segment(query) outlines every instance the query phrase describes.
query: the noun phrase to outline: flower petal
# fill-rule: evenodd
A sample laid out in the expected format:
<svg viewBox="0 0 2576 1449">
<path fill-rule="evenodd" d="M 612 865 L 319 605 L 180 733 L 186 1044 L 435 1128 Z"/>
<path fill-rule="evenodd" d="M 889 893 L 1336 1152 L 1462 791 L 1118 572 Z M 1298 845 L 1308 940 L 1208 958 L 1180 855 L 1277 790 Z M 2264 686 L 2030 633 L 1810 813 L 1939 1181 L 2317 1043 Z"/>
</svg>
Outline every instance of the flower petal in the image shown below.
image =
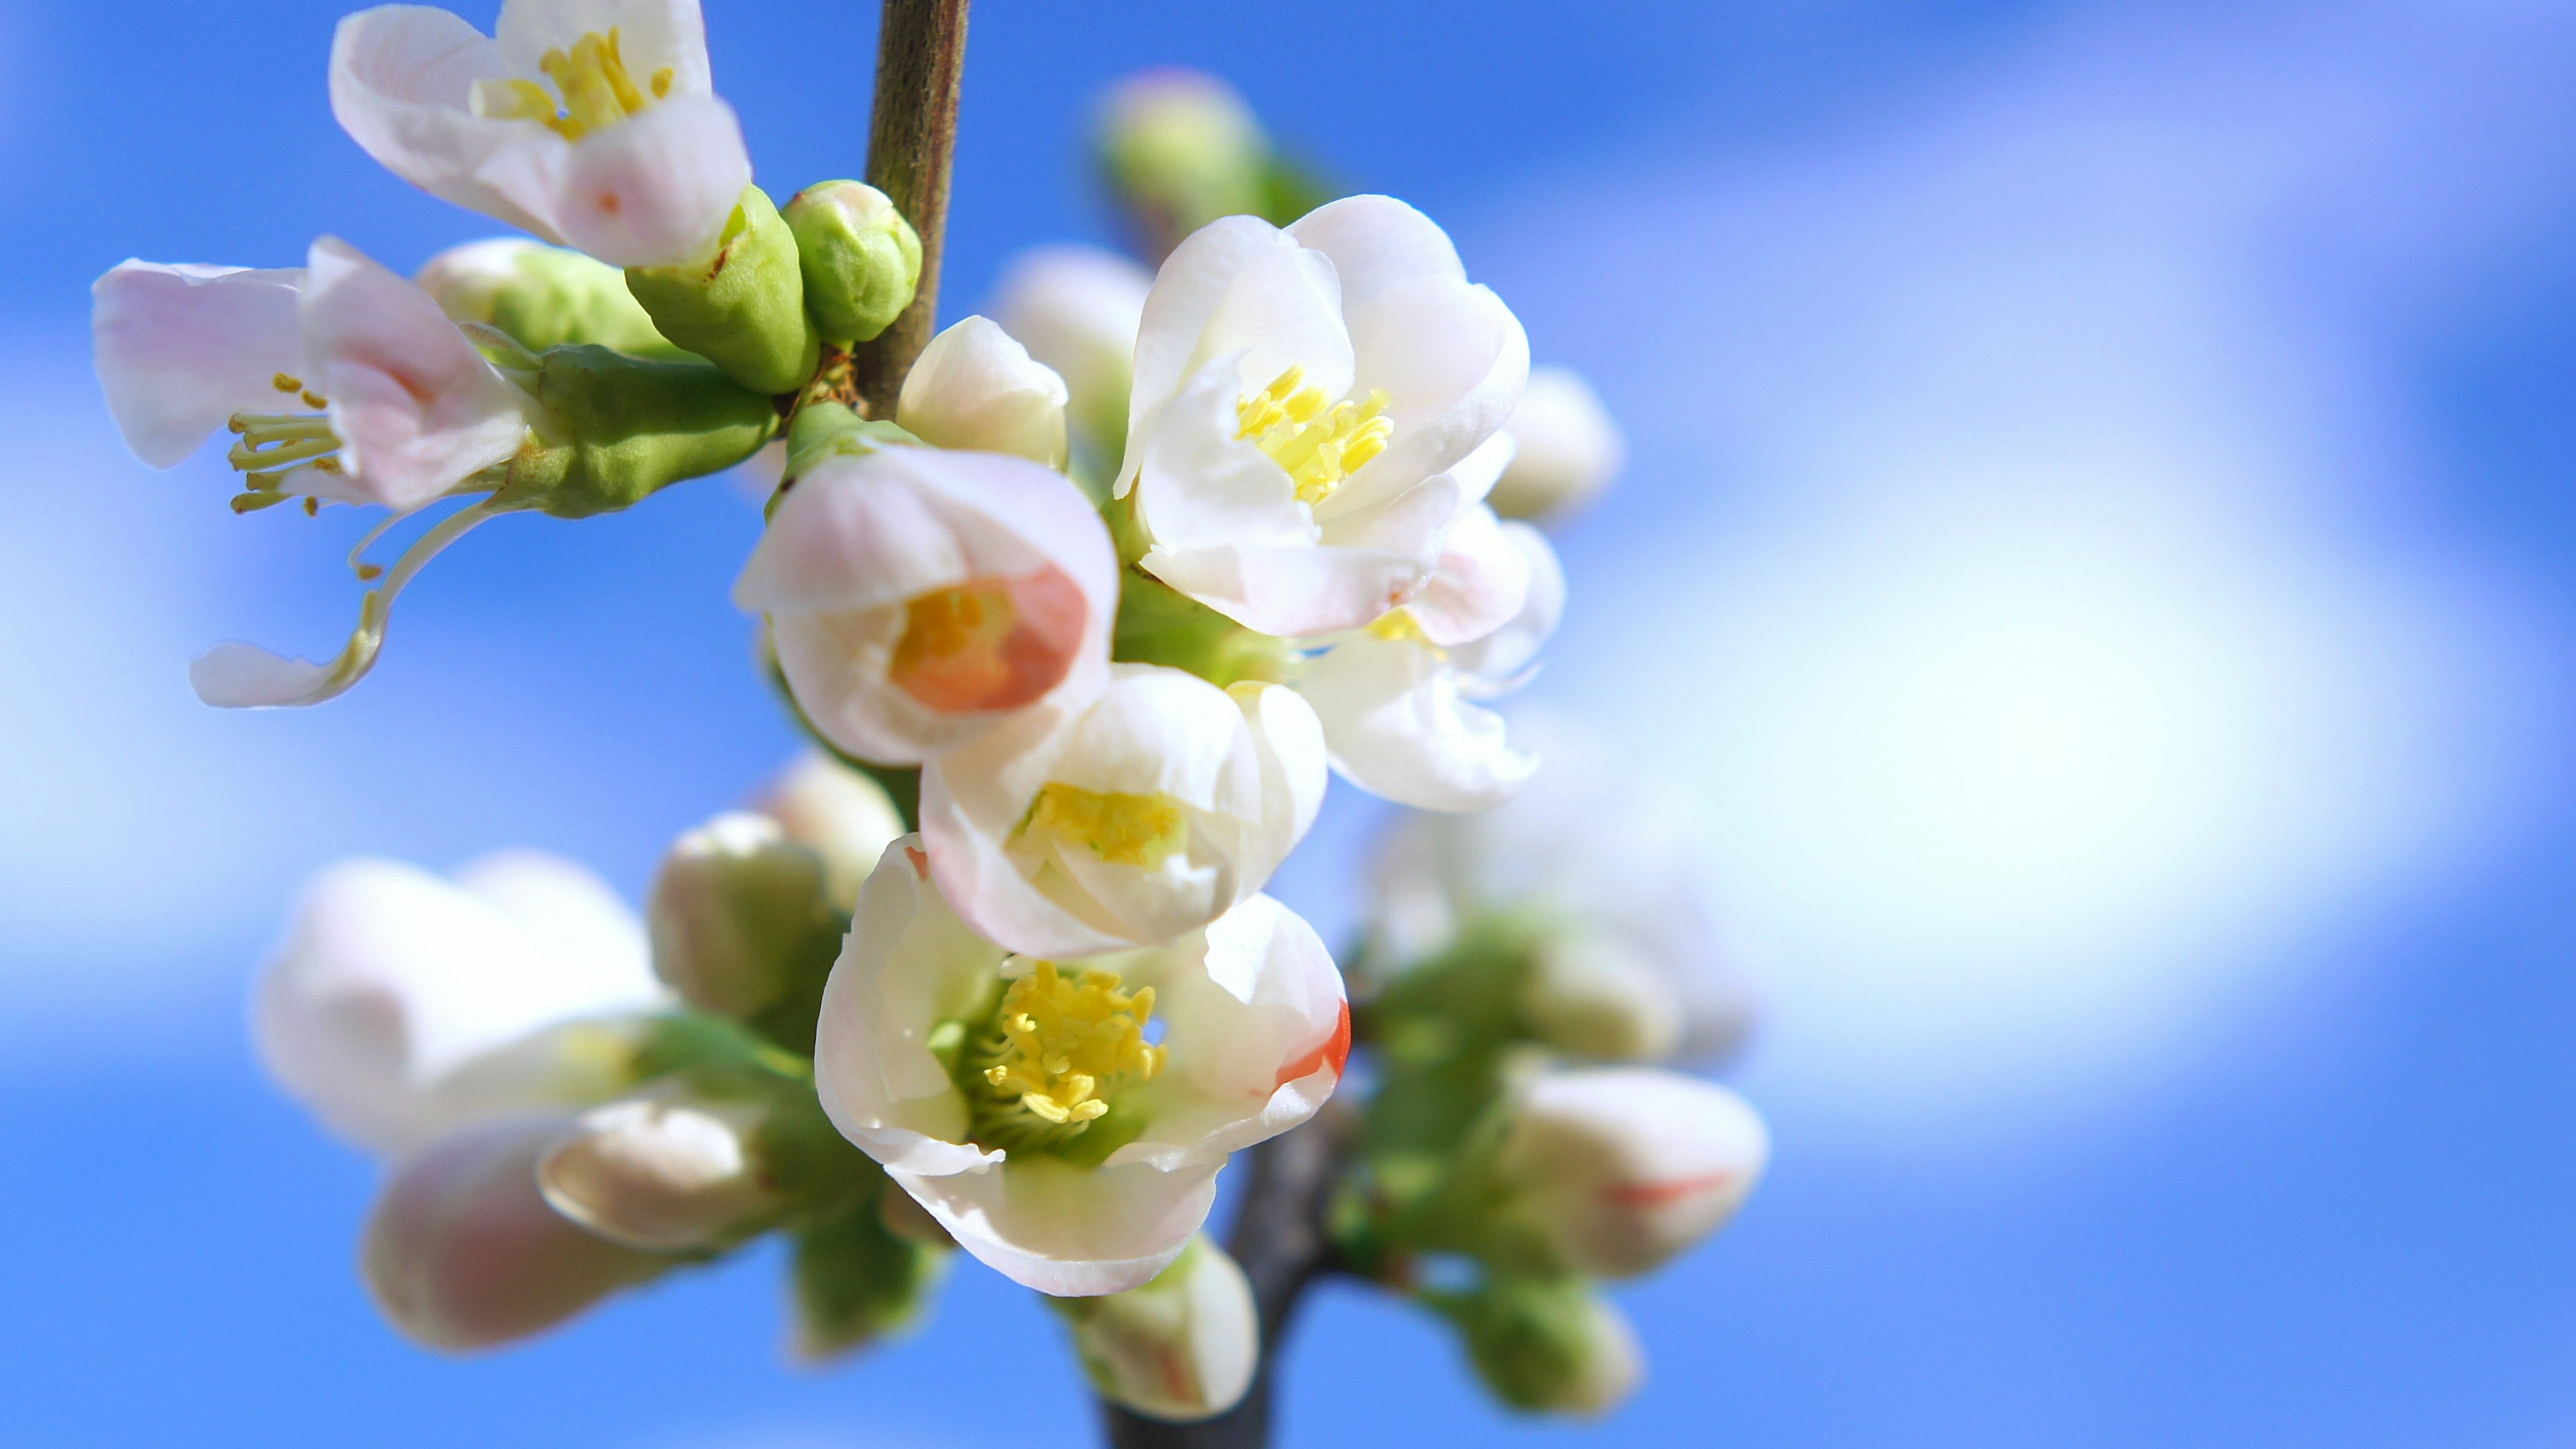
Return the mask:
<svg viewBox="0 0 2576 1449">
<path fill-rule="evenodd" d="M 1026 348 L 992 320 L 978 315 L 962 319 L 933 338 L 904 378 L 895 419 L 897 425 L 934 447 L 1015 454 L 1061 471 L 1067 458 L 1067 384 L 1054 370 L 1033 359 Z"/>
<path fill-rule="evenodd" d="M 542 73 L 541 60 L 549 49 L 570 50 L 585 34 L 618 32 L 620 54 L 630 74 L 641 81 L 667 66 L 671 69 L 670 98 L 705 94 L 712 88 L 701 6 L 694 0 L 504 0 L 493 36 L 512 74 L 533 77 Z"/>
<path fill-rule="evenodd" d="M 1363 635 L 1344 641 L 1310 663 L 1297 686 L 1322 721 L 1336 771 L 1365 790 L 1417 808 L 1455 811 L 1488 809 L 1510 796 L 1537 768 L 1537 756 L 1510 747 L 1501 717 L 1463 699 L 1460 674 L 1434 649 L 1419 642 Z"/>
<path fill-rule="evenodd" d="M 930 1177 L 896 1168 L 889 1171 L 974 1257 L 1022 1285 L 1056 1297 L 1084 1297 L 1125 1291 L 1148 1282 L 1172 1262 L 1204 1223 L 1212 1205 L 1219 1162 L 1168 1171 L 1141 1165 L 1081 1167 L 1034 1155 L 997 1170 Z"/>
<path fill-rule="evenodd" d="M 1286 233 L 1301 245 L 1321 252 L 1331 259 L 1341 280 L 1345 308 L 1362 308 L 1390 289 L 1422 280 L 1465 282 L 1465 271 L 1452 241 L 1436 223 L 1411 205 L 1386 195 L 1364 194 L 1330 201 L 1289 226 Z"/>
<path fill-rule="evenodd" d="M 541 232 L 618 267 L 688 265 L 713 253 L 753 173 L 738 119 L 729 104 L 713 95 L 681 96 L 571 143 L 530 122 L 523 133 L 490 152 L 475 169 L 474 178 L 521 210 L 546 222 Z"/>
<path fill-rule="evenodd" d="M 1432 643 L 1450 647 L 1489 635 L 1521 613 L 1531 586 L 1531 561 L 1490 508 L 1475 503 L 1459 510 L 1442 539 L 1439 560 L 1426 586 L 1406 608 Z"/>
<path fill-rule="evenodd" d="M 482 166 L 500 149 L 539 137 L 561 141 L 535 120 L 484 119 L 471 113 L 471 98 L 477 83 L 509 74 L 499 46 L 458 16 L 433 6 L 383 5 L 344 17 L 335 31 L 328 79 L 333 115 L 363 150 L 400 177 L 443 199 L 528 230 L 558 244 L 564 241 L 545 219 L 504 195 L 479 176 Z"/>
<path fill-rule="evenodd" d="M 127 444 L 144 463 L 159 469 L 177 465 L 234 412 L 272 412 L 303 407 L 273 385 L 280 375 L 299 376 L 305 364 L 295 313 L 302 269 L 263 270 L 126 260 L 93 283 L 94 362 L 112 416 Z"/>
</svg>

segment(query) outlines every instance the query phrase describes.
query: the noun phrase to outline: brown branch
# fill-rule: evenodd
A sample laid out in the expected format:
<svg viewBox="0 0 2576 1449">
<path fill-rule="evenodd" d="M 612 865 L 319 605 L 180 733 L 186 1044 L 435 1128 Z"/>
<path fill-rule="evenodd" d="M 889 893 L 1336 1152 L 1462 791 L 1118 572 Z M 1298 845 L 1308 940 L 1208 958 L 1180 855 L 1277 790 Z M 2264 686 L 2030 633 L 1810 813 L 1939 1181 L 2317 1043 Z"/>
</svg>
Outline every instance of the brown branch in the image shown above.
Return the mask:
<svg viewBox="0 0 2576 1449">
<path fill-rule="evenodd" d="M 870 417 L 891 419 L 903 378 L 935 331 L 942 250 L 954 152 L 969 0 L 883 0 L 866 181 L 885 193 L 918 233 L 923 253 L 917 298 L 882 335 L 857 347 L 852 355 L 853 381 Z"/>
<path fill-rule="evenodd" d="M 1335 1250 L 1324 1226 L 1333 1191 L 1358 1130 L 1356 1113 L 1334 1101 L 1306 1125 L 1260 1145 L 1250 1152 L 1250 1174 L 1228 1246 L 1253 1288 L 1260 1321 L 1260 1354 L 1254 1380 L 1244 1400 L 1228 1413 L 1197 1423 L 1175 1424 L 1148 1418 L 1103 1403 L 1104 1424 L 1110 1449 L 1267 1449 L 1274 1422 L 1272 1394 L 1280 1349 L 1305 1291 L 1337 1266 Z"/>
</svg>

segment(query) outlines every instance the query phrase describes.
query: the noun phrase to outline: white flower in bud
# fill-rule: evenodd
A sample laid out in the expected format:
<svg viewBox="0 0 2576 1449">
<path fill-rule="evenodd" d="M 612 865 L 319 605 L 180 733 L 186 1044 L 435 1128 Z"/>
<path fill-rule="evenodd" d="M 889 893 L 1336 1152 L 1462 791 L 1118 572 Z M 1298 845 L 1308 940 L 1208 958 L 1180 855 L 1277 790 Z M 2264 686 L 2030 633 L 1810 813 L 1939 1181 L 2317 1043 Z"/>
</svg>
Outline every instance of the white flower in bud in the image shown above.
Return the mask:
<svg viewBox="0 0 2576 1449">
<path fill-rule="evenodd" d="M 126 261 L 93 284 L 96 366 L 113 416 L 136 456 L 155 467 L 175 467 L 220 425 L 240 436 L 227 459 L 246 479 L 233 508 L 244 513 L 302 496 L 310 509 L 323 500 L 380 505 L 405 516 L 450 495 L 493 487 L 489 471 L 510 460 L 528 437 L 528 398 L 487 362 L 427 293 L 332 237 L 314 242 L 305 269 L 261 270 Z M 221 645 L 194 663 L 191 680 L 205 702 L 226 708 L 313 704 L 344 691 L 373 665 L 393 599 L 422 566 L 489 513 L 479 505 L 450 516 L 414 543 L 362 605 L 360 625 L 341 654 L 325 665 L 288 659 L 239 642 Z"/>
<path fill-rule="evenodd" d="M 584 1020 L 651 1010 L 667 1001 L 648 964 L 643 930 L 609 888 L 577 865 L 533 852 L 508 852 L 471 865 L 452 882 L 396 861 L 357 858 L 331 867 L 308 884 L 283 943 L 264 967 L 253 998 L 253 1036 L 269 1073 L 336 1133 L 379 1152 L 407 1151 L 466 1120 L 547 1102 L 575 1104 L 623 1091 L 625 1035 L 610 1026 L 582 1027 Z"/>
<path fill-rule="evenodd" d="M 1527 343 L 1518 320 L 1489 289 L 1470 284 L 1446 234 L 1409 205 L 1365 195 L 1327 204 L 1283 231 L 1249 216 L 1228 216 L 1191 235 L 1164 264 L 1145 305 L 1136 352 L 1126 455 L 1116 494 L 1134 493 L 1136 518 L 1150 544 L 1142 568 L 1242 625 L 1277 636 L 1314 636 L 1363 627 L 1423 590 L 1454 517 L 1483 490 L 1451 473 L 1495 433 L 1518 400 L 1527 369 Z"/>
<path fill-rule="evenodd" d="M 1507 1210 L 1538 1231 L 1566 1271 L 1622 1279 L 1650 1271 L 1706 1237 L 1729 1220 L 1761 1177 L 1770 1145 L 1762 1119 L 1741 1096 L 1721 1086 L 1649 1067 L 1607 1067 L 1546 1073 L 1526 1085 L 1497 1161 L 1497 1173 L 1512 1201 Z"/>
<path fill-rule="evenodd" d="M 735 1019 L 751 1018 L 789 992 L 797 948 L 831 920 L 822 859 L 789 838 L 778 822 L 764 815 L 731 811 L 681 835 L 666 854 L 648 895 L 647 918 L 655 973 L 685 1001 L 709 1013 Z"/>
<path fill-rule="evenodd" d="M 1310 925 L 1264 896 L 1165 946 L 1085 959 L 1027 959 L 976 934 L 941 899 L 919 836 L 898 841 L 864 888 L 853 927 L 825 992 L 816 1043 L 816 1088 L 839 1131 L 876 1160 L 973 1255 L 1022 1284 L 1061 1298 L 1137 1289 L 1172 1263 L 1205 1221 L 1227 1156 L 1306 1121 L 1337 1085 L 1349 1047 L 1349 1018 L 1338 972 Z"/>
<path fill-rule="evenodd" d="M 1215 920 L 1259 891 L 1312 823 L 1326 783 L 1323 739 L 1312 709 L 1286 687 L 1246 682 L 1225 690 L 1178 669 L 1120 664 L 1103 693 L 1081 707 L 1035 711 L 927 764 L 921 780 L 921 819 L 934 873 L 951 905 L 982 934 L 1031 954 L 1075 954 L 1168 942 Z"/>
<path fill-rule="evenodd" d="M 1520 522 L 1501 522 L 1483 504 L 1469 504 L 1449 530 L 1431 583 L 1414 603 L 1334 642 L 1299 674 L 1295 687 L 1317 710 L 1337 772 L 1369 792 L 1418 808 L 1448 811 L 1485 811 L 1508 799 L 1538 768 L 1538 755 L 1509 739 L 1503 718 L 1481 704 L 1520 687 L 1562 613 L 1566 586 L 1552 549 L 1536 530 Z"/>
<path fill-rule="evenodd" d="M 998 322 L 1039 362 L 1054 370 L 1068 387 L 1069 414 L 1076 426 L 1094 431 L 1103 447 L 1116 448 L 1124 438 L 1135 348 L 1152 274 L 1121 254 L 1086 246 L 1058 245 L 1023 252 L 1005 272 L 995 307 Z"/>
<path fill-rule="evenodd" d="M 752 173 L 738 120 L 713 90 L 701 14 L 696 0 L 505 0 L 493 38 L 448 11 L 418 5 L 386 5 L 348 16 L 335 32 L 330 68 L 332 111 L 353 140 L 394 173 L 436 195 L 621 267 L 685 265 L 711 254 Z"/>
<path fill-rule="evenodd" d="M 1024 346 L 989 318 L 970 315 L 933 337 L 904 379 L 897 407 L 895 424 L 935 447 L 1012 454 L 1061 470 L 1067 460 L 1067 385 L 1053 369 L 1033 359 Z"/>
<path fill-rule="evenodd" d="M 1550 518 L 1566 516 L 1588 503 L 1614 479 L 1625 462 L 1625 439 L 1590 385 L 1579 373 L 1560 367 L 1533 367 L 1522 399 L 1505 426 L 1518 451 L 1490 494 L 1489 502 L 1501 515 L 1512 518 Z"/>
<path fill-rule="evenodd" d="M 779 666 L 800 708 L 815 729 L 851 756 L 887 764 L 917 763 L 1046 706 L 1078 704 L 1096 695 L 1106 677 L 1119 574 L 1115 550 L 1095 509 L 1065 476 L 1019 457 L 888 446 L 859 457 L 832 457 L 795 481 L 734 588 L 737 606 L 768 617 Z"/>
<path fill-rule="evenodd" d="M 1109 94 L 1101 108 L 1097 143 L 1104 166 L 1149 248 L 1159 255 L 1186 233 L 1220 217 L 1260 211 L 1271 161 L 1271 147 L 1250 107 L 1230 85 L 1202 71 L 1159 67 L 1126 78 Z"/>
<path fill-rule="evenodd" d="M 1258 1356 L 1260 1332 L 1256 1305 L 1247 1279 L 1229 1255 L 1203 1235 L 1193 1239 L 1171 1266 L 1142 1287 L 1100 1297 L 1054 1300 L 1069 1327 L 1085 1373 L 1101 1397 L 1137 1413 L 1169 1422 L 1197 1421 L 1223 1413 L 1241 1401 L 1251 1382 Z"/>
<path fill-rule="evenodd" d="M 1540 1040 L 1568 1054 L 1600 1061 L 1659 1061 L 1676 1054 L 1685 1015 L 1680 998 L 1667 974 L 1620 936 L 1604 931 L 1576 928 L 1548 933 L 1533 946 L 1521 996 L 1522 1014 Z"/>
<path fill-rule="evenodd" d="M 814 852 L 824 863 L 827 897 L 836 910 L 846 912 L 853 907 L 860 886 L 892 840 L 906 832 L 900 815 L 884 789 L 869 777 L 817 750 L 808 749 L 778 777 L 752 807 L 778 822 L 788 838 Z"/>
<path fill-rule="evenodd" d="M 364 1230 L 360 1258 L 361 1277 L 380 1311 L 397 1330 L 423 1346 L 460 1352 L 496 1346 L 550 1328 L 666 1266 L 669 1260 L 604 1239 L 564 1218 L 541 1196 L 535 1168 L 540 1154 L 564 1125 L 558 1118 L 501 1120 L 461 1132 L 404 1161 L 383 1188 Z"/>
<path fill-rule="evenodd" d="M 1627 977 L 1641 969 L 1655 974 L 1672 1006 L 1673 1056 L 1702 1059 L 1733 1048 L 1747 1033 L 1755 1007 L 1747 982 L 1723 949 L 1708 914 L 1690 827 L 1666 792 L 1634 776 L 1601 744 L 1559 717 L 1521 715 L 1513 721 L 1514 732 L 1544 751 L 1548 763 L 1506 804 L 1475 814 L 1408 813 L 1390 824 L 1371 870 L 1370 940 L 1362 968 L 1379 980 L 1443 951 L 1476 919 L 1503 912 L 1531 919 L 1546 939 L 1563 937 L 1541 960 L 1554 979 L 1542 990 L 1553 998 L 1621 998 L 1642 1011 L 1645 997 L 1631 980 L 1576 987 L 1570 975 L 1593 968 Z M 1554 1041 L 1578 1027 L 1537 1022 L 1538 1035 Z"/>
<path fill-rule="evenodd" d="M 612 1241 L 645 1250 L 688 1251 L 721 1246 L 765 1225 L 783 1205 L 766 1181 L 757 1138 L 764 1114 L 757 1102 L 721 1100 L 693 1092 L 678 1081 L 666 1081 L 648 1093 L 593 1109 L 551 1139 L 538 1158 L 535 1175 L 546 1201 L 567 1218 Z"/>
</svg>

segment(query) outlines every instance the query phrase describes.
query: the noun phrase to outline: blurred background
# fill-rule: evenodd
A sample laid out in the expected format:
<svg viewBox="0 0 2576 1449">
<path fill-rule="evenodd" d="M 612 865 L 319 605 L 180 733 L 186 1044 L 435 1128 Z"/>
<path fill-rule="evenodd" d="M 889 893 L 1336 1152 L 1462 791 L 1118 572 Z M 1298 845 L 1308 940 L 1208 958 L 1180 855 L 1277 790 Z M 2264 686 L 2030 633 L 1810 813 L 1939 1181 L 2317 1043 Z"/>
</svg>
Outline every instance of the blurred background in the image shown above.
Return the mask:
<svg viewBox="0 0 2576 1449">
<path fill-rule="evenodd" d="M 1082 125 L 1103 86 L 1145 64 L 1200 65 L 1240 85 L 1279 137 L 1345 182 L 1421 204 L 1523 316 L 1539 358 L 1587 370 L 1631 433 L 1630 474 L 1563 542 L 1574 606 L 1532 699 L 1587 713 L 1699 817 L 1728 931 L 1772 1007 L 1738 1079 L 1774 1122 L 1773 1173 L 1729 1235 L 1630 1293 L 1654 1377 L 1626 1413 L 1598 1427 L 1528 1426 L 1490 1408 L 1430 1321 L 1352 1290 L 1315 1301 L 1288 1359 L 1287 1443 L 2540 1446 L 2576 1443 L 2576 718 L 2576 6 L 2555 0 L 1479 5 L 1403 0 L 1081 6 L 987 0 L 974 15 L 945 304 L 962 316 L 1022 245 L 1110 235 L 1082 164 Z M 186 660 L 226 636 L 320 653 L 344 636 L 357 597 L 338 561 L 360 521 L 228 513 L 219 459 L 151 475 L 116 444 L 87 362 L 87 282 L 124 256 L 284 266 L 328 230 L 402 269 L 491 228 L 381 173 L 331 123 L 322 67 L 339 3 L 0 2 L 0 428 L 10 442 L 0 572 L 0 1395 L 13 1442 L 849 1449 L 1083 1441 L 1078 1372 L 1029 1296 L 968 1263 L 924 1336 L 820 1374 L 785 1367 L 771 1259 L 671 1279 L 525 1349 L 461 1363 L 412 1351 L 366 1305 L 350 1257 L 375 1172 L 262 1082 L 243 1037 L 243 987 L 306 872 L 359 850 L 450 866 L 502 843 L 566 851 L 638 894 L 669 835 L 752 789 L 792 748 L 726 597 L 759 515 L 720 481 L 579 528 L 526 517 L 479 532 L 406 596 L 381 669 L 350 697 L 311 713 L 217 714 L 192 700 Z M 861 169 L 875 6 L 707 1 L 716 68 L 772 191 Z M 1372 817 L 1345 789 L 1280 889 L 1337 936 Z"/>
</svg>

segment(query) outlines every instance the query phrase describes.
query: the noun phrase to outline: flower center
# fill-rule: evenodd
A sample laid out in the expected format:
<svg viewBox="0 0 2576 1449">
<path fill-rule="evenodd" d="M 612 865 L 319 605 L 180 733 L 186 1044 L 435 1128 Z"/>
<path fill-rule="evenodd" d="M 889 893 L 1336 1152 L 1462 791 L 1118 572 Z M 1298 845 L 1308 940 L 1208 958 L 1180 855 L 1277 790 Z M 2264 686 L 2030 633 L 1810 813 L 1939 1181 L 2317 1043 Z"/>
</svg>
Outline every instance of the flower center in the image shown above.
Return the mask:
<svg viewBox="0 0 2576 1449">
<path fill-rule="evenodd" d="M 1305 383 L 1303 366 L 1291 365 L 1263 390 L 1242 395 L 1238 401 L 1239 438 L 1250 439 L 1289 474 L 1299 500 L 1312 506 L 1325 500 L 1346 477 L 1385 450 L 1393 432 L 1393 422 L 1383 415 L 1390 399 L 1384 389 L 1372 389 L 1363 400 L 1332 402 L 1319 386 Z"/>
<path fill-rule="evenodd" d="M 479 81 L 472 96 L 475 113 L 489 118 L 538 120 L 568 140 L 577 141 L 590 132 L 620 123 L 668 96 L 676 72 L 668 65 L 653 72 L 642 88 L 636 84 L 620 54 L 619 30 L 613 27 L 604 34 L 586 31 L 569 51 L 551 48 L 540 58 L 540 68 L 555 87 L 554 95 L 533 79 L 515 78 Z"/>
<path fill-rule="evenodd" d="M 278 414 L 235 413 L 226 426 L 242 439 L 228 451 L 227 462 L 245 475 L 244 492 L 234 497 L 230 505 L 236 513 L 246 513 L 284 502 L 289 495 L 282 486 L 289 473 L 300 467 L 311 467 L 325 473 L 340 473 L 344 468 L 337 455 L 343 446 L 323 413 L 316 411 Z M 277 373 L 272 380 L 277 391 L 315 410 L 326 408 L 329 401 L 289 374 Z M 306 497 L 307 512 L 318 511 L 318 500 Z"/>
<path fill-rule="evenodd" d="M 1130 994 L 1119 990 L 1120 975 L 1105 971 L 1061 970 L 1054 961 L 1040 960 L 1005 990 L 991 1032 L 978 1045 L 972 1065 L 988 1089 L 975 1103 L 975 1140 L 988 1146 L 1058 1145 L 1110 1111 L 1108 1096 L 1125 1083 L 1152 1080 L 1163 1068 L 1167 1049 L 1145 1041 L 1156 993 L 1149 987 Z"/>
<path fill-rule="evenodd" d="M 979 578 L 912 597 L 905 605 L 905 625 L 888 663 L 888 679 L 926 707 L 945 712 L 1013 709 L 1036 701 L 1063 680 L 1077 654 L 1088 606 L 1080 588 L 1052 566 L 1018 578 Z"/>
<path fill-rule="evenodd" d="M 1021 830 L 1043 829 L 1111 864 L 1152 867 L 1187 848 L 1189 826 L 1183 805 L 1169 795 L 1092 791 L 1052 781 L 1041 789 Z"/>
</svg>

